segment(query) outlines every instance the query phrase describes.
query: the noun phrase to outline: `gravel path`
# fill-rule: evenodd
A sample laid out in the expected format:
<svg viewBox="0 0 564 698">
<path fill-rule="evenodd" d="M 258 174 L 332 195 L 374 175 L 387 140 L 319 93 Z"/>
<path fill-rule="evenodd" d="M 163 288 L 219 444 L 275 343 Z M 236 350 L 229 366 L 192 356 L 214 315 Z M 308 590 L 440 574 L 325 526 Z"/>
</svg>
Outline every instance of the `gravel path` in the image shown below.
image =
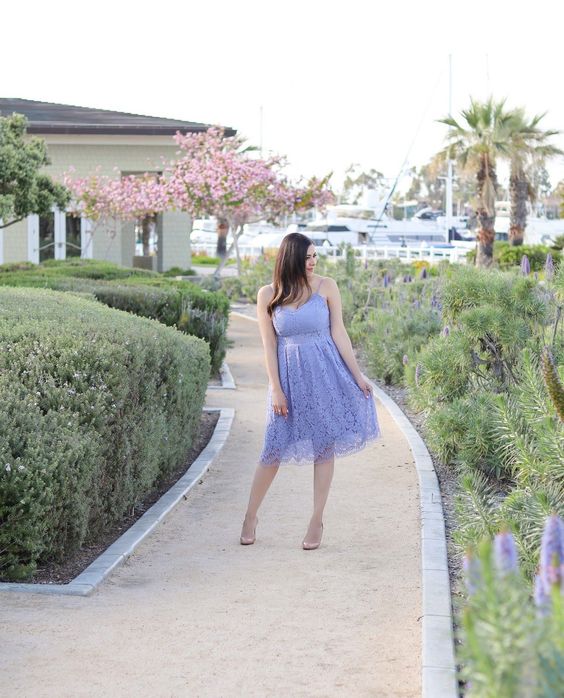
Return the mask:
<svg viewBox="0 0 564 698">
<path fill-rule="evenodd" d="M 340 696 L 413 697 L 421 695 L 420 676 L 420 536 L 417 480 L 412 458 L 403 436 L 379 403 L 378 410 L 385 437 L 360 453 L 337 461 L 335 478 L 326 511 L 324 541 L 317 551 L 302 551 L 300 546 L 309 518 L 312 495 L 312 467 L 289 465 L 280 470 L 261 510 L 256 545 L 243 547 L 237 543 L 252 475 L 262 445 L 266 391 L 266 376 L 256 322 L 232 315 L 229 334 L 234 344 L 226 356 L 239 390 L 208 392 L 208 406 L 235 406 L 236 415 L 228 442 L 203 481 L 123 566 L 89 598 L 4 594 L 0 616 L 2 695 L 70 697 L 87 696 L 215 697 L 254 696 Z"/>
</svg>

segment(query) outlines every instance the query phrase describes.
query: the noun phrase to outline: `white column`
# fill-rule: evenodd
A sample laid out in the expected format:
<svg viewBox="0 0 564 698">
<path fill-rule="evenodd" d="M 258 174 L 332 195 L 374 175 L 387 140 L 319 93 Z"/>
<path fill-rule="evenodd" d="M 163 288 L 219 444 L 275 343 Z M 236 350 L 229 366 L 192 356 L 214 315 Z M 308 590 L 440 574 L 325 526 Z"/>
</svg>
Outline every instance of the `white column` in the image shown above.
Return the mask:
<svg viewBox="0 0 564 698">
<path fill-rule="evenodd" d="M 58 210 L 57 208 L 53 208 L 54 220 L 54 258 L 57 260 L 64 260 L 66 257 L 66 212 Z"/>
<path fill-rule="evenodd" d="M 37 214 L 33 214 L 27 217 L 28 237 L 28 250 L 27 261 L 37 264 L 39 263 L 39 217 Z"/>
<path fill-rule="evenodd" d="M 81 220 L 81 258 L 92 259 L 93 257 L 93 222 L 89 219 L 82 217 Z"/>
</svg>

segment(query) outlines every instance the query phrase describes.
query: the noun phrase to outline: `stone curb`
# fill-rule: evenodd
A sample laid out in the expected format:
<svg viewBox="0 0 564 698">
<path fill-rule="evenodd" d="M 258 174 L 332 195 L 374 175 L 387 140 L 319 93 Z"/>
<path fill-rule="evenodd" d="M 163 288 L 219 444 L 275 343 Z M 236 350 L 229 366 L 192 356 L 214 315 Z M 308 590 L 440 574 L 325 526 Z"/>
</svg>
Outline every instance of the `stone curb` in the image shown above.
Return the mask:
<svg viewBox="0 0 564 698">
<path fill-rule="evenodd" d="M 208 390 L 217 390 L 228 389 L 235 390 L 236 386 L 235 382 L 228 365 L 224 360 L 223 362 L 219 370 L 220 370 L 221 385 L 208 385 Z"/>
<path fill-rule="evenodd" d="M 407 439 L 414 458 L 420 490 L 422 562 L 422 698 L 459 698 L 454 649 L 453 623 L 444 520 L 441 495 L 437 478 L 430 455 L 424 442 L 407 417 L 391 397 L 372 382 L 375 395 L 390 414 Z"/>
<path fill-rule="evenodd" d="M 95 590 L 109 574 L 124 562 L 134 551 L 137 547 L 176 506 L 182 499 L 199 481 L 224 445 L 230 431 L 235 412 L 234 408 L 203 408 L 207 412 L 219 411 L 220 415 L 210 441 L 184 475 L 134 524 L 103 553 L 97 558 L 80 574 L 68 584 L 46 584 L 0 583 L 0 591 L 9 591 L 48 594 L 88 596 Z"/>
</svg>

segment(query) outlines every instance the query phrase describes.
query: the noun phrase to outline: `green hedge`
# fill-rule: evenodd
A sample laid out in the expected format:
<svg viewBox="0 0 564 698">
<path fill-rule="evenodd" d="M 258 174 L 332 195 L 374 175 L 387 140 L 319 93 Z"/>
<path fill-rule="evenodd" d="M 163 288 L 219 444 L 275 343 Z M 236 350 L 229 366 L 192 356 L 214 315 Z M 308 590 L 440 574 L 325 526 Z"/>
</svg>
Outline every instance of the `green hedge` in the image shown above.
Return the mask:
<svg viewBox="0 0 564 698">
<path fill-rule="evenodd" d="M 4 579 L 24 579 L 35 571 L 38 561 L 63 558 L 66 553 L 77 549 L 131 511 L 187 455 L 197 429 L 209 373 L 209 354 L 207 344 L 198 338 L 188 337 L 157 322 L 122 313 L 77 296 L 45 290 L 0 288 L 0 576 Z"/>
<path fill-rule="evenodd" d="M 544 245 L 527 245 L 513 246 L 504 241 L 497 241 L 494 243 L 493 262 L 501 269 L 508 269 L 520 266 L 523 255 L 528 255 L 530 266 L 532 272 L 538 272 L 543 271 L 548 252 L 552 255 L 555 265 L 558 265 L 561 259 L 561 251 Z M 476 252 L 475 249 L 469 252 L 467 256 L 468 263 L 473 265 L 475 262 Z"/>
<path fill-rule="evenodd" d="M 229 308 L 229 300 L 223 293 L 206 291 L 194 284 L 183 281 L 177 281 L 152 272 L 122 267 L 108 263 L 90 260 L 71 260 L 62 262 L 46 262 L 40 265 L 26 263 L 0 266 L 0 285 L 36 287 L 90 294 L 106 305 L 142 316 L 158 320 L 164 324 L 175 327 L 183 332 L 197 336 L 209 343 L 212 372 L 218 371 L 226 353 L 226 336 Z"/>
</svg>

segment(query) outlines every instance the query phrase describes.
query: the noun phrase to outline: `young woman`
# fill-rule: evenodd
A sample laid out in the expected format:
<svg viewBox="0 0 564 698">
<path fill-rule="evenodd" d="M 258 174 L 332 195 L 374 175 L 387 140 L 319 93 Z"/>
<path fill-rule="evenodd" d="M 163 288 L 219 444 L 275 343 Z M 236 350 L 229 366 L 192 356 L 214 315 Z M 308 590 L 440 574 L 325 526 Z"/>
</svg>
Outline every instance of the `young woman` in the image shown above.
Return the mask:
<svg viewBox="0 0 564 698">
<path fill-rule="evenodd" d="M 276 259 L 273 283 L 263 287 L 258 292 L 257 311 L 269 382 L 267 420 L 264 446 L 254 478 L 240 540 L 241 544 L 248 545 L 255 542 L 258 509 L 281 464 L 285 462 L 314 462 L 314 509 L 302 547 L 308 551 L 320 546 L 323 527 L 322 518 L 333 475 L 335 456 L 342 456 L 362 449 L 368 441 L 380 435 L 370 381 L 360 372 L 347 332 L 343 324 L 340 292 L 334 279 L 315 274 L 317 254 L 311 240 L 301 233 L 291 233 L 283 239 Z"/>
</svg>

